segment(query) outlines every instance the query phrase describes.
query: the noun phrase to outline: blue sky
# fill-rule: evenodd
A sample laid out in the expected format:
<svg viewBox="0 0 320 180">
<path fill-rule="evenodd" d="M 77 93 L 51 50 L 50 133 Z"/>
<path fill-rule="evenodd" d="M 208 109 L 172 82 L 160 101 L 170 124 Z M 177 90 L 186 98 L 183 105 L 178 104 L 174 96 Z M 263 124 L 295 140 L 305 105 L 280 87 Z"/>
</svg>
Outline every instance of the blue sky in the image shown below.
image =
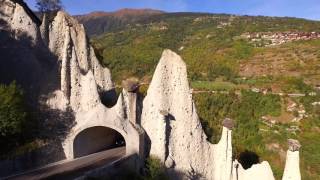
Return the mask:
<svg viewBox="0 0 320 180">
<path fill-rule="evenodd" d="M 170 12 L 200 12 L 223 13 L 243 15 L 255 15 L 278 16 L 283 16 L 298 17 L 316 20 L 320 20 L 320 0 L 62 0 L 66 11 L 72 14 L 83 14 L 94 11 L 113 11 L 124 8 L 149 8 L 162 10 Z M 33 8 L 36 0 L 24 0 Z"/>
</svg>

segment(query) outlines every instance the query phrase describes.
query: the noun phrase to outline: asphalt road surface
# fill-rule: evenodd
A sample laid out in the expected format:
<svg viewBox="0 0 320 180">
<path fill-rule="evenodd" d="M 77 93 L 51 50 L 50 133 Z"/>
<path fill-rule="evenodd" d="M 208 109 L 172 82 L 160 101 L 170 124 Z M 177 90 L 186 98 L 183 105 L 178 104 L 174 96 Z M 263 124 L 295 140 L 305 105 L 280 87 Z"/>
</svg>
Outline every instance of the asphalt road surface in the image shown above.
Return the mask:
<svg viewBox="0 0 320 180">
<path fill-rule="evenodd" d="M 5 179 L 16 180 L 27 180 L 50 179 L 73 179 L 82 175 L 86 172 L 113 162 L 119 159 L 125 155 L 125 146 L 120 147 L 100 152 L 83 157 L 79 158 L 69 161 L 62 161 L 48 165 L 44 167 L 33 170 L 27 171 L 27 172 L 5 178 Z"/>
</svg>

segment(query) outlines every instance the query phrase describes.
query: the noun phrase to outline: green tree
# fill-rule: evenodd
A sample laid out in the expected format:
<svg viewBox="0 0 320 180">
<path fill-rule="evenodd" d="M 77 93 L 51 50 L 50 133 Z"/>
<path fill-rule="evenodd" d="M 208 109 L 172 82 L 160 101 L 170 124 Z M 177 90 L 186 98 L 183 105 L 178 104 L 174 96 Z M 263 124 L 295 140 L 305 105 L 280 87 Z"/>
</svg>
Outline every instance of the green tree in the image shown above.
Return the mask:
<svg viewBox="0 0 320 180">
<path fill-rule="evenodd" d="M 37 8 L 41 13 L 56 12 L 62 9 L 62 4 L 60 0 L 36 0 L 36 6 Z"/>
<path fill-rule="evenodd" d="M 22 90 L 17 86 L 15 82 L 14 82 L 9 85 L 0 85 L 0 136 L 1 154 L 10 151 L 14 147 L 20 144 L 26 123 L 27 114 L 26 107 L 24 103 L 24 95 Z"/>
</svg>

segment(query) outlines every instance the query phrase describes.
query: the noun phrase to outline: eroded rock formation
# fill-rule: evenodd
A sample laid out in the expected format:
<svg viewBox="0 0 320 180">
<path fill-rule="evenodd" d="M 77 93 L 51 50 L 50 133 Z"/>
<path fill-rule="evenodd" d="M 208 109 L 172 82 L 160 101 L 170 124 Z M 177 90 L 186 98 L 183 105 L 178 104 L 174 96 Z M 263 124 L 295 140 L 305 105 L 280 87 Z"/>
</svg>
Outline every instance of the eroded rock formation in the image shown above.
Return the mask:
<svg viewBox="0 0 320 180">
<path fill-rule="evenodd" d="M 76 124 L 70 131 L 63 143 L 64 150 L 67 158 L 72 159 L 74 154 L 73 149 L 73 143 L 76 136 L 82 131 L 90 127 L 101 126 L 109 127 L 118 131 L 125 139 L 127 148 L 127 153 L 140 153 L 143 142 L 141 140 L 144 132 L 140 126 L 134 122 L 135 116 L 131 115 L 136 111 L 135 106 L 131 106 L 135 99 L 136 93 L 124 90 L 118 99 L 118 103 L 112 108 L 108 108 L 103 105 L 101 101 L 101 95 L 108 91 L 112 91 L 114 87 L 111 78 L 110 70 L 102 67 L 96 57 L 93 48 L 88 44 L 88 40 L 85 33 L 84 27 L 64 12 L 59 12 L 49 26 L 48 37 L 43 39 L 48 39 L 47 43 L 49 48 L 57 57 L 61 67 L 60 76 L 60 88 L 55 91 L 46 102 L 53 108 L 62 108 L 63 111 L 66 107 L 71 107 L 75 114 L 75 120 Z"/>
<path fill-rule="evenodd" d="M 206 140 L 207 138 L 202 129 L 202 127 L 196 112 L 196 108 L 192 99 L 192 94 L 188 83 L 186 65 L 179 55 L 169 50 L 165 50 L 156 69 L 151 83 L 148 90 L 147 95 L 143 103 L 142 124 L 151 141 L 150 148 L 150 155 L 158 157 L 165 163 L 167 167 L 177 172 L 181 172 L 192 178 L 197 177 L 203 177 L 207 179 L 227 179 L 230 177 L 232 158 L 231 135 L 231 130 L 227 128 L 223 128 L 223 132 L 221 140 L 217 145 L 213 145 Z"/>
<path fill-rule="evenodd" d="M 299 150 L 301 146 L 298 140 L 290 139 L 288 141 L 289 150 L 287 152 L 286 163 L 282 180 L 301 180 L 300 168 L 299 159 Z"/>
<path fill-rule="evenodd" d="M 56 103 L 49 100 L 51 106 L 63 108 L 70 104 L 74 111 L 88 110 L 93 107 L 99 104 L 100 102 L 99 94 L 103 92 L 111 90 L 113 88 L 113 84 L 111 80 L 111 75 L 109 69 L 102 67 L 95 56 L 93 48 L 89 46 L 83 25 L 76 23 L 78 22 L 63 12 L 58 12 L 52 23 L 50 24 L 48 33 L 42 33 L 43 35 L 48 34 L 48 37 L 42 37 L 49 41 L 44 43 L 49 44 L 49 49 L 56 55 L 61 66 L 60 89 L 54 93 L 54 97 L 53 98 L 57 100 Z M 43 26 L 47 24 L 45 17 Z M 60 103 L 64 102 L 64 106 Z"/>
<path fill-rule="evenodd" d="M 125 139 L 127 154 L 136 154 L 140 155 L 143 150 L 143 136 L 144 132 L 140 125 L 135 123 L 135 117 L 133 112 L 136 112 L 135 106 L 132 106 L 136 96 L 136 92 L 127 92 L 125 89 L 120 96 L 116 105 L 112 108 L 108 108 L 103 104 L 101 99 L 110 91 L 114 91 L 114 88 L 109 69 L 101 66 L 95 55 L 93 48 L 89 45 L 83 25 L 80 24 L 70 16 L 64 12 L 59 12 L 49 22 L 45 15 L 41 27 L 38 22 L 37 18 L 26 5 L 22 0 L 0 0 L 0 11 L 1 29 L 9 37 L 13 39 L 19 40 L 21 34 L 27 38 L 26 47 L 22 48 L 15 44 L 9 47 L 12 49 L 18 49 L 17 54 L 25 55 L 24 49 L 28 48 L 28 55 L 32 56 L 29 63 L 37 64 L 37 66 L 30 67 L 29 72 L 37 71 L 35 77 L 29 86 L 37 85 L 37 93 L 30 91 L 30 93 L 36 93 L 35 98 L 41 110 L 46 110 L 45 115 L 40 121 L 44 124 L 59 121 L 59 127 L 64 125 L 66 116 L 72 116 L 72 123 L 68 129 L 53 129 L 53 131 L 64 131 L 63 136 L 58 138 L 51 134 L 52 139 L 56 139 L 61 140 L 63 155 L 54 160 L 59 160 L 63 157 L 69 159 L 74 158 L 74 141 L 76 136 L 82 131 L 91 127 L 102 126 L 114 129 L 120 133 Z M 20 74 L 22 81 L 28 78 L 28 74 Z M 10 63 L 14 57 L 11 53 L 7 58 Z M 13 61 L 13 66 L 19 66 L 19 61 Z M 48 58 L 44 54 L 51 54 Z M 58 142 L 50 142 L 54 145 Z M 53 116 L 47 115 L 52 112 Z"/>
</svg>

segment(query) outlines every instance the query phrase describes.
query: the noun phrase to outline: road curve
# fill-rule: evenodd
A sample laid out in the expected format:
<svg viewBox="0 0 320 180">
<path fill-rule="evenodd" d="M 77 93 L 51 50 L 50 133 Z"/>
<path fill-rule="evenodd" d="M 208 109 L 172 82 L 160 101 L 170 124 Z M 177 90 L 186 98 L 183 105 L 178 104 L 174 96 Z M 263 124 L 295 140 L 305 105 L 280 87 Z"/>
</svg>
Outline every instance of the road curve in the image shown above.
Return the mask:
<svg viewBox="0 0 320 180">
<path fill-rule="evenodd" d="M 24 180 L 55 179 L 73 179 L 82 175 L 86 172 L 113 162 L 119 159 L 125 155 L 125 146 L 116 148 L 100 152 L 83 157 L 68 161 L 62 161 L 48 165 L 44 167 L 32 170 L 19 174 L 4 178 L 4 179 L 17 180 Z"/>
</svg>

